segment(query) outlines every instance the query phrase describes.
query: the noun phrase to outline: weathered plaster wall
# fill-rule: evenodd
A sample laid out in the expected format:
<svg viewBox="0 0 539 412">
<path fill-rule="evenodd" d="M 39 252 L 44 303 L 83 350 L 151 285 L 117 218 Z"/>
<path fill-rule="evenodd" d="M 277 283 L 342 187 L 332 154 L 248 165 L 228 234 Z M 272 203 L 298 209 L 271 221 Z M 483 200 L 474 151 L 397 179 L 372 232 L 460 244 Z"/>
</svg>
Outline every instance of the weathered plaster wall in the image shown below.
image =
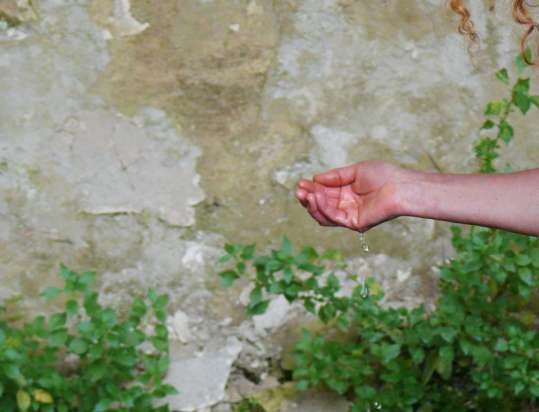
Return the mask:
<svg viewBox="0 0 539 412">
<path fill-rule="evenodd" d="M 387 290 L 389 304 L 414 304 L 435 299 L 437 273 L 433 266 L 451 255 L 447 224 L 401 217 L 368 232 L 371 253 L 363 253 L 356 235 L 341 230 L 318 228 L 294 199 L 293 187 L 298 178 L 331 167 L 376 157 L 421 170 L 471 172 L 475 168 L 471 149 L 486 101 L 505 92 L 492 75 L 497 68 L 509 65 L 516 52 L 520 28 L 511 22 L 507 0 L 490 10 L 491 1 L 469 2 L 482 41 L 480 49 L 468 54 L 466 41 L 455 32 L 456 19 L 441 0 L 159 0 L 50 0 L 32 1 L 0 0 L 0 300 L 19 295 L 24 297 L 21 305 L 35 312 L 43 309 L 43 302 L 35 297 L 42 286 L 57 282 L 55 272 L 60 260 L 76 268 L 92 268 L 101 273 L 102 300 L 119 306 L 134 293 L 152 286 L 170 292 L 172 300 L 170 324 L 173 333 L 175 369 L 200 373 L 190 380 L 176 379 L 192 397 L 175 398 L 179 410 L 202 410 L 224 400 L 235 400 L 266 387 L 274 401 L 285 392 L 270 392 L 277 385 L 269 359 L 278 359 L 281 349 L 289 345 L 306 316 L 282 300 L 273 303 L 268 317 L 246 320 L 238 297 L 242 286 L 226 293 L 216 286 L 216 261 L 224 242 L 256 242 L 266 248 L 286 234 L 296 243 L 341 249 L 360 275 L 376 275 Z M 517 129 L 517 138 L 506 159 L 523 168 L 538 166 L 539 144 L 536 134 L 539 121 L 529 119 Z M 323 410 L 324 400 L 312 407 L 308 400 L 297 399 L 301 410 Z M 294 410 L 294 401 L 283 402 L 283 410 Z M 263 382 L 257 385 L 245 378 L 254 374 Z M 214 410 L 228 410 L 226 401 Z"/>
</svg>

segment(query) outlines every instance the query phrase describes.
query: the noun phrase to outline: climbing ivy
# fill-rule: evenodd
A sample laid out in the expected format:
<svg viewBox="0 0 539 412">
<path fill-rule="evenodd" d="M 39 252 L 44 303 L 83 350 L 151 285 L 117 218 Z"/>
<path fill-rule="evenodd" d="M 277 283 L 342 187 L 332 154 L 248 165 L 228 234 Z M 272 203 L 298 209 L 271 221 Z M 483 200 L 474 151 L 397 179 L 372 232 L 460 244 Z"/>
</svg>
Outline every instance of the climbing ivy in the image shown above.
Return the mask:
<svg viewBox="0 0 539 412">
<path fill-rule="evenodd" d="M 383 291 L 373 278 L 358 284 L 350 295 L 342 295 L 338 271 L 351 278 L 358 278 L 348 271 L 339 253 L 330 251 L 322 253 L 309 246 L 296 252 L 286 237 L 279 248 L 267 254 L 256 254 L 255 245 L 227 245 L 221 262 L 228 262 L 230 268 L 220 273 L 223 286 L 230 286 L 241 277 L 248 278 L 253 286 L 247 310 L 250 316 L 266 312 L 271 296 L 282 295 L 290 302 L 298 301 L 330 329 L 339 329 L 349 339 L 338 339 L 305 330 L 295 346 L 293 376 L 299 390 L 322 386 L 350 399 L 352 412 L 375 411 L 536 411 L 539 407 L 539 349 L 537 291 L 539 284 L 539 242 L 536 238 L 484 227 L 474 227 L 466 234 L 460 226 L 452 225 L 452 243 L 457 255 L 440 268 L 440 296 L 435 309 L 431 313 L 421 306 L 414 309 L 388 308 L 382 305 Z M 515 109 L 526 115 L 532 106 L 538 106 L 539 96 L 530 95 L 530 79 L 519 77 L 512 86 L 510 98 L 488 102 L 485 112 L 487 119 L 480 129 L 496 131 L 496 137 L 480 137 L 474 147 L 481 173 L 495 172 L 500 139 L 507 145 L 514 138 L 514 130 L 508 117 Z M 502 83 L 510 85 L 508 70 L 502 69 L 495 74 Z M 524 70 L 525 64 L 520 56 L 515 62 L 521 76 Z"/>
</svg>

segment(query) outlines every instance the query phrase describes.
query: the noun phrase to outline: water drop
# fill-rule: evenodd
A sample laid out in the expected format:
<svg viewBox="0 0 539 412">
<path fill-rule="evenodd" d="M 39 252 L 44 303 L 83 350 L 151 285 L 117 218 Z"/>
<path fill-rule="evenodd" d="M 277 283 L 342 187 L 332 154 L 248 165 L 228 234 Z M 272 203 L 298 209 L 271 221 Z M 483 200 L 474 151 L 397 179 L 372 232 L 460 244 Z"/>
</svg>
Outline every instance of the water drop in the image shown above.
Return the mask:
<svg viewBox="0 0 539 412">
<path fill-rule="evenodd" d="M 360 292 L 360 296 L 364 299 L 368 298 L 369 296 L 369 289 L 365 279 L 363 279 L 362 286 Z"/>
<path fill-rule="evenodd" d="M 363 251 L 368 252 L 369 250 L 369 248 L 368 243 L 367 243 L 365 234 L 363 232 L 359 232 L 359 235 L 361 244 Z"/>
</svg>

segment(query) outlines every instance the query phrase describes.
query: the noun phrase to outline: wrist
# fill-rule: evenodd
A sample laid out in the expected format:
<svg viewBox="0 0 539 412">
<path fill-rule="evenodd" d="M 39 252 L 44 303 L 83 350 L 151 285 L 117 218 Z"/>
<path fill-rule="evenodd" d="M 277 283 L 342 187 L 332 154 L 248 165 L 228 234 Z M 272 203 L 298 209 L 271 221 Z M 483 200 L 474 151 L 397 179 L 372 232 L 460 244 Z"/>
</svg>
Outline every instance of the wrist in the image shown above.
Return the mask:
<svg viewBox="0 0 539 412">
<path fill-rule="evenodd" d="M 434 211 L 434 205 L 428 205 L 429 197 L 425 195 L 428 191 L 426 187 L 435 182 L 431 182 L 435 177 L 433 173 L 429 173 L 406 169 L 402 169 L 395 183 L 394 209 L 397 216 L 431 217 L 426 214 L 426 210 Z"/>
</svg>

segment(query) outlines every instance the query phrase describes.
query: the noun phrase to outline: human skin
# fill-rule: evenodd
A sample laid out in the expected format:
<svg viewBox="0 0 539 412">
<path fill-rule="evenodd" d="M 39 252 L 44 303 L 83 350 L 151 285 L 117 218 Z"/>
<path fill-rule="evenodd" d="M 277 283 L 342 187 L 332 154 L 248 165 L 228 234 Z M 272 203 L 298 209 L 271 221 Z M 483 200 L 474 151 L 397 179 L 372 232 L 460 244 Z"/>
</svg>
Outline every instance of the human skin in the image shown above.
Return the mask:
<svg viewBox="0 0 539 412">
<path fill-rule="evenodd" d="M 375 160 L 362 162 L 331 170 L 314 176 L 313 180 L 301 179 L 297 184 L 296 197 L 321 226 L 341 226 L 356 231 L 363 232 L 386 221 L 402 216 L 409 216 L 497 228 L 528 235 L 539 236 L 539 169 L 532 169 L 518 172 L 493 174 L 456 174 L 423 172 L 399 167 L 389 162 Z"/>
</svg>

